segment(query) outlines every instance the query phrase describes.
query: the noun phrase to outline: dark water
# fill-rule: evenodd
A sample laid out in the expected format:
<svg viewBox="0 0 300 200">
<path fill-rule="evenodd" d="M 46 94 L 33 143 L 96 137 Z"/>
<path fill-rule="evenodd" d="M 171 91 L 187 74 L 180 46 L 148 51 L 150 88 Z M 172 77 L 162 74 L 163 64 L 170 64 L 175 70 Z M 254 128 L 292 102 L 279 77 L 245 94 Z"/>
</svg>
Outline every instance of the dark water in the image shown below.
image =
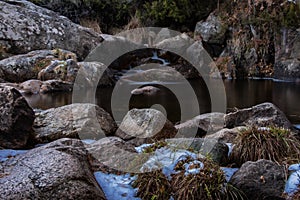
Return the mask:
<svg viewBox="0 0 300 200">
<path fill-rule="evenodd" d="M 226 90 L 227 106 L 227 110 L 231 111 L 234 107 L 241 108 L 249 107 L 264 102 L 272 102 L 281 109 L 294 124 L 300 124 L 300 83 L 275 82 L 271 80 L 226 80 L 224 83 Z M 126 103 L 126 97 L 130 96 L 130 91 L 137 86 L 130 85 L 123 90 L 118 92 L 115 98 L 118 98 L 118 102 L 122 102 L 121 105 L 114 106 L 114 115 L 116 112 L 118 116 L 113 115 L 117 121 L 120 121 L 129 109 L 134 108 L 146 108 L 159 103 L 165 110 L 169 119 L 174 122 L 187 119 L 200 113 L 206 113 L 211 111 L 211 102 L 207 88 L 204 82 L 200 80 L 197 80 L 190 82 L 198 99 L 198 103 L 193 97 L 187 95 L 178 99 L 175 94 L 168 89 L 172 85 L 166 86 L 155 85 L 160 88 L 160 92 L 153 96 L 131 96 L 129 103 Z M 72 93 L 54 93 L 56 94 L 37 95 L 25 96 L 31 106 L 38 109 L 46 109 L 66 105 L 72 103 Z M 95 95 L 97 104 L 109 112 L 112 112 L 111 100 L 113 88 L 100 88 Z M 185 91 L 184 87 L 181 88 L 179 83 L 179 91 Z M 184 114 L 181 109 L 185 108 L 185 113 L 189 113 L 189 115 Z M 196 110 L 197 106 L 199 106 L 200 111 Z"/>
</svg>

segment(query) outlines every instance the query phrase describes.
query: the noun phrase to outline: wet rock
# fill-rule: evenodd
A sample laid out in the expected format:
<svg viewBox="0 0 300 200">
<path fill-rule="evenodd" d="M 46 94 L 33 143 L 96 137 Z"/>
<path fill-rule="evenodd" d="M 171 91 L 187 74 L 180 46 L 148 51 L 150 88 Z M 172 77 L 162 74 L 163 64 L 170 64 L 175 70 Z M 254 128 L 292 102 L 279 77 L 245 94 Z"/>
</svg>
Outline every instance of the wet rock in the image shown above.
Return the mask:
<svg viewBox="0 0 300 200">
<path fill-rule="evenodd" d="M 24 92 L 22 93 L 31 94 L 36 94 L 40 93 L 41 86 L 43 85 L 43 82 L 39 80 L 29 80 L 27 81 L 26 81 L 20 84 L 20 89 Z"/>
<path fill-rule="evenodd" d="M 131 75 L 122 76 L 120 80 L 122 81 L 139 82 L 155 82 L 153 81 L 162 82 L 168 82 L 181 81 L 185 80 L 183 76 L 180 73 L 173 69 L 169 67 L 163 66 L 161 68 L 157 68 L 156 64 L 153 68 L 154 69 L 148 69 L 144 71 L 139 72 Z"/>
<path fill-rule="evenodd" d="M 205 156 L 209 155 L 212 160 L 220 164 L 225 162 L 227 161 L 228 153 L 229 150 L 227 145 L 214 139 L 198 138 L 174 138 L 170 139 L 166 139 L 167 144 L 172 147 L 176 149 L 193 149 L 193 150 L 198 152 L 204 156 Z"/>
<path fill-rule="evenodd" d="M 6 87 L 0 86 L 0 118 L 0 146 L 4 148 L 18 149 L 22 148 L 26 148 L 29 142 L 32 137 L 32 131 L 33 133 L 32 127 L 34 119 L 34 112 L 25 99 L 20 93 L 19 91 L 11 87 Z"/>
<path fill-rule="evenodd" d="M 146 86 L 144 87 L 138 88 L 131 91 L 131 94 L 136 95 L 142 95 L 149 96 L 156 95 L 160 90 L 159 88 L 152 86 Z"/>
<path fill-rule="evenodd" d="M 200 37 L 204 40 L 203 41 L 214 44 L 218 44 L 222 45 L 223 44 L 225 39 L 225 35 L 227 31 L 227 26 L 223 24 L 219 16 L 217 16 L 213 13 L 211 13 L 205 21 L 201 21 L 196 24 L 195 33 L 195 38 Z"/>
<path fill-rule="evenodd" d="M 279 61 L 275 64 L 274 71 L 274 78 L 287 81 L 294 81 L 299 82 L 300 80 L 300 60 L 296 59 L 290 59 L 286 60 Z"/>
<path fill-rule="evenodd" d="M 124 118 L 119 128 L 116 132 L 115 136 L 119 137 L 125 140 L 130 140 L 130 143 L 138 146 L 144 143 L 152 143 L 152 142 L 167 138 L 171 138 L 176 135 L 176 130 L 171 122 L 167 120 L 167 118 L 160 111 L 152 109 L 131 109 Z"/>
<path fill-rule="evenodd" d="M 14 0 L 9 1 L 1 1 L 0 6 L 3 10 L 0 14 L 0 21 L 2 22 L 0 26 L 1 30 L 0 37 L 0 47 L 5 50 L 5 53 L 16 54 L 26 53 L 34 50 L 43 49 L 47 49 L 62 48 L 74 52 L 80 59 L 84 59 L 90 52 L 94 48 L 103 41 L 102 37 L 97 33 L 87 28 L 82 27 L 72 22 L 68 19 L 52 11 L 42 8 L 24 0 L 20 1 Z"/>
<path fill-rule="evenodd" d="M 101 189 L 98 185 L 90 169 L 90 166 L 87 159 L 87 153 L 81 141 L 69 139 L 62 139 L 46 145 L 32 150 L 23 155 L 19 156 L 14 164 L 6 175 L 0 178 L 0 182 L 1 186 L 0 191 L 0 198 L 3 199 L 106 199 Z"/>
<path fill-rule="evenodd" d="M 235 187 L 245 193 L 249 200 L 264 199 L 285 199 L 281 197 L 284 190 L 285 182 L 285 174 L 284 167 L 280 166 L 273 162 L 268 160 L 260 160 L 256 162 L 247 162 L 231 177 L 230 183 Z"/>
<path fill-rule="evenodd" d="M 293 129 L 294 128 L 285 115 L 282 111 L 277 108 L 274 104 L 270 103 L 263 103 L 258 105 L 257 105 L 250 108 L 247 108 L 236 111 L 237 112 L 230 113 L 225 116 L 225 124 L 227 128 L 231 128 L 239 126 L 254 126 L 254 125 L 259 127 L 276 126 L 285 128 L 289 129 Z"/>
<path fill-rule="evenodd" d="M 91 156 L 91 162 L 93 169 L 93 171 L 101 171 L 107 173 L 107 172 L 111 173 L 115 173 L 122 167 L 130 164 L 130 160 L 129 159 L 133 153 L 137 153 L 133 145 L 127 143 L 123 140 L 121 138 L 115 137 L 107 137 L 99 140 L 89 145 L 86 145 L 86 148 Z"/>
<path fill-rule="evenodd" d="M 35 119 L 33 128 L 34 128 L 36 135 L 35 137 L 37 141 L 41 143 L 45 143 L 53 141 L 62 138 L 71 138 L 92 139 L 98 139 L 106 136 L 113 135 L 116 129 L 116 125 L 110 114 L 101 108 L 96 105 L 90 104 L 72 104 L 57 108 L 53 108 L 36 114 L 36 119 Z"/>
<path fill-rule="evenodd" d="M 72 91 L 73 87 L 73 84 L 68 82 L 57 80 L 50 80 L 42 82 L 41 88 L 40 89 L 40 93 L 45 93 L 62 92 L 68 92 Z"/>
<path fill-rule="evenodd" d="M 197 116 L 194 118 L 185 122 L 175 126 L 175 127 L 178 131 L 180 136 L 185 137 L 202 137 L 206 135 L 207 134 L 211 134 L 216 132 L 224 127 L 224 120 L 225 114 L 223 113 L 206 113 L 208 114 L 204 114 Z"/>
<path fill-rule="evenodd" d="M 243 126 L 241 127 L 237 127 L 232 129 L 228 129 L 226 128 L 219 131 L 218 132 L 207 135 L 205 138 L 211 139 L 215 139 L 220 142 L 227 143 L 233 143 L 238 134 L 244 129 L 248 128 Z"/>
</svg>

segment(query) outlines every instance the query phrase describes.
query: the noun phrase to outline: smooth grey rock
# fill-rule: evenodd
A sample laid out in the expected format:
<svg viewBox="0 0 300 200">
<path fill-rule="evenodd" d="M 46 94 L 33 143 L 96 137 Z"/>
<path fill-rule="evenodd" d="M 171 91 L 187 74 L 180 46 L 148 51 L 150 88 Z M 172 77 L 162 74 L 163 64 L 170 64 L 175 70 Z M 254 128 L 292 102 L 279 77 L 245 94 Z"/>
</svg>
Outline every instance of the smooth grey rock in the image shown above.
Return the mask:
<svg viewBox="0 0 300 200">
<path fill-rule="evenodd" d="M 16 149 L 25 148 L 32 137 L 33 132 L 32 127 L 35 116 L 34 117 L 34 112 L 20 92 L 14 88 L 10 87 L 0 86 L 0 146 L 4 148 L 9 148 Z"/>
<path fill-rule="evenodd" d="M 281 199 L 281 196 L 284 191 L 285 183 L 285 170 L 283 166 L 280 166 L 273 162 L 268 160 L 259 160 L 256 162 L 247 162 L 234 174 L 230 180 L 230 183 L 235 187 L 245 193 L 249 200 L 266 199 Z"/>
<path fill-rule="evenodd" d="M 106 199 L 103 192 L 97 183 L 90 169 L 87 157 L 87 153 L 81 141 L 72 139 L 62 139 L 54 142 L 27 152 L 27 153 L 16 158 L 14 164 L 10 162 L 10 168 L 7 174 L 0 177 L 0 199 L 66 199 Z"/>
<path fill-rule="evenodd" d="M 192 119 L 180 124 L 176 125 L 175 127 L 179 132 L 179 134 L 183 137 L 193 137 L 197 136 L 199 137 L 211 134 L 216 132 L 220 130 L 224 127 L 224 120 L 225 114 L 223 113 L 207 113 L 195 117 Z M 196 130 L 197 135 L 191 135 L 191 133 L 195 133 Z"/>
<path fill-rule="evenodd" d="M 235 139 L 241 131 L 247 128 L 242 126 L 241 127 L 237 127 L 232 129 L 228 129 L 226 128 L 222 129 L 215 133 L 210 134 L 206 136 L 205 137 L 205 138 L 210 139 L 215 139 L 219 141 L 219 142 L 228 143 L 233 143 Z"/>
<path fill-rule="evenodd" d="M 176 135 L 176 130 L 173 125 L 164 115 L 164 114 L 157 110 L 151 109 L 132 109 L 127 113 L 122 122 L 119 128 L 116 132 L 115 136 L 119 137 L 125 140 L 132 140 L 129 142 L 137 146 L 138 146 L 144 143 L 151 142 L 167 138 L 171 138 Z"/>
<path fill-rule="evenodd" d="M 73 104 L 65 106 L 51 109 L 37 113 L 33 128 L 34 128 L 36 136 L 35 135 L 36 140 L 42 143 L 50 142 L 62 138 L 71 138 L 92 139 L 98 139 L 102 138 L 106 136 L 113 135 L 116 130 L 117 126 L 110 114 L 98 106 L 93 104 Z"/>
<path fill-rule="evenodd" d="M 107 137 L 99 140 L 89 145 L 86 145 L 86 148 L 91 157 L 91 163 L 94 171 L 101 171 L 107 173 L 115 173 L 126 170 L 126 169 L 130 170 L 129 168 L 131 163 L 131 158 L 137 153 L 133 145 L 127 143 L 120 138 L 116 137 Z"/>
</svg>

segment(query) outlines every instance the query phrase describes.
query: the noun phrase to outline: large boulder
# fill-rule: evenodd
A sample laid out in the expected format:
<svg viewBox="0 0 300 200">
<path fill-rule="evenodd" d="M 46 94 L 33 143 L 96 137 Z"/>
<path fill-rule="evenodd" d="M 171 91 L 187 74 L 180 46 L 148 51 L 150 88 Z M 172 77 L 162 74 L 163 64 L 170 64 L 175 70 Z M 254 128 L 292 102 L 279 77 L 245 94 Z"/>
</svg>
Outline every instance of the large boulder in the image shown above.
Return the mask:
<svg viewBox="0 0 300 200">
<path fill-rule="evenodd" d="M 65 106 L 51 109 L 37 113 L 33 128 L 34 128 L 36 135 L 35 137 L 38 142 L 43 143 L 50 142 L 62 138 L 76 138 L 80 137 L 82 139 L 97 139 L 102 138 L 106 136 L 113 135 L 116 130 L 117 126 L 110 114 L 98 106 L 91 104 L 72 104 Z"/>
<path fill-rule="evenodd" d="M 299 82 L 300 80 L 300 61 L 297 59 L 286 59 L 288 60 L 277 61 L 274 67 L 274 78 L 277 79 L 288 81 L 294 81 Z"/>
<path fill-rule="evenodd" d="M 138 146 L 144 143 L 148 143 L 167 138 L 173 138 L 176 134 L 176 130 L 173 125 L 164 115 L 164 114 L 157 110 L 151 109 L 131 109 L 124 118 L 119 128 L 116 132 L 115 136 L 119 137 L 125 140 L 130 140 L 130 142 L 136 146 Z"/>
<path fill-rule="evenodd" d="M 205 21 L 201 21 L 196 24 L 195 33 L 195 37 L 201 37 L 202 40 L 209 43 L 222 45 L 223 44 L 224 44 L 225 39 L 225 35 L 227 31 L 227 26 L 221 21 L 220 17 L 215 14 L 216 13 L 211 13 Z"/>
<path fill-rule="evenodd" d="M 217 132 L 210 134 L 206 136 L 205 137 L 205 138 L 210 139 L 214 139 L 220 142 L 227 143 L 234 143 L 235 140 L 239 133 L 243 130 L 247 128 L 247 127 L 240 126 L 242 127 L 238 127 L 230 129 L 225 128 L 220 130 Z"/>
<path fill-rule="evenodd" d="M 19 91 L 14 88 L 10 87 L 6 87 L 0 86 L 0 146 L 4 148 L 9 148 L 16 149 L 25 148 L 30 141 L 33 132 L 32 127 L 35 116 L 34 117 L 34 112 L 25 99 L 20 93 Z"/>
<path fill-rule="evenodd" d="M 17 54 L 26 53 L 34 50 L 43 49 L 47 49 L 62 48 L 76 53 L 80 59 L 84 59 L 90 52 L 94 48 L 103 41 L 103 38 L 97 33 L 87 28 L 82 27 L 72 22 L 68 19 L 54 12 L 35 5 L 25 0 L 11 0 L 9 1 L 1 1 L 0 5 L 2 12 L 0 12 L 0 19 L 1 23 L 0 28 L 2 30 L 0 33 L 0 46 L 2 50 L 2 58 L 9 54 Z"/>
<path fill-rule="evenodd" d="M 285 183 L 285 171 L 283 166 L 280 166 L 273 162 L 268 160 L 259 160 L 256 162 L 247 162 L 234 174 L 230 180 L 230 183 L 238 189 L 245 193 L 249 200 L 266 199 L 285 199 L 281 197 L 281 196 L 284 191 Z"/>
<path fill-rule="evenodd" d="M 122 170 L 126 169 L 126 166 L 130 166 L 132 160 L 130 159 L 133 155 L 137 153 L 133 145 L 126 142 L 120 138 L 116 137 L 107 137 L 85 146 L 91 156 L 90 160 L 92 167 L 93 171 L 101 171 L 105 173 L 109 172 L 112 173 L 117 173 Z M 130 170 L 132 169 L 127 169 Z"/>
<path fill-rule="evenodd" d="M 231 128 L 239 126 L 261 126 L 259 127 L 276 126 L 281 127 L 289 129 L 294 129 L 294 128 L 285 115 L 282 111 L 277 108 L 274 104 L 270 103 L 264 103 L 257 105 L 250 108 L 247 108 L 236 111 L 237 112 L 230 113 L 225 116 L 225 125 L 227 128 Z"/>
<path fill-rule="evenodd" d="M 223 113 L 207 113 L 195 117 L 192 119 L 177 125 L 175 127 L 179 132 L 179 134 L 183 137 L 193 137 L 197 136 L 198 137 L 202 137 L 208 134 L 208 135 L 216 132 L 220 130 L 224 127 L 224 120 L 225 114 Z"/>
<path fill-rule="evenodd" d="M 1 176 L 0 181 L 1 186 L 0 191 L 0 199 L 72 199 L 106 199 L 101 189 L 98 185 L 90 169 L 87 157 L 87 153 L 81 141 L 70 139 L 62 139 L 46 145 L 29 151 L 27 153 L 15 158 L 16 160 L 7 172 Z"/>
<path fill-rule="evenodd" d="M 26 54 L 16 55 L 0 61 L 0 78 L 1 78 L 7 81 L 14 82 L 21 82 L 26 81 L 32 79 L 37 79 L 39 74 L 42 69 L 48 68 L 56 63 L 63 65 L 67 68 L 70 64 L 75 62 L 77 60 L 77 56 L 72 52 L 60 49 L 53 50 L 39 50 L 30 52 Z"/>
</svg>

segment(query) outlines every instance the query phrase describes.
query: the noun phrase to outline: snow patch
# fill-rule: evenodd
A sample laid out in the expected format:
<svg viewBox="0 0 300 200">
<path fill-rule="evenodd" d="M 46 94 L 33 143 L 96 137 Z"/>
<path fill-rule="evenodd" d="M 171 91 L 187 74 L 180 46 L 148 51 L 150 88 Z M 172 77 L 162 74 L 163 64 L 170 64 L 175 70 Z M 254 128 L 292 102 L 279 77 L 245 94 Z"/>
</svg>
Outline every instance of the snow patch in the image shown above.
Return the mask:
<svg viewBox="0 0 300 200">
<path fill-rule="evenodd" d="M 27 152 L 27 150 L 13 150 L 7 149 L 9 150 L 0 150 L 0 162 L 3 162 L 7 160 L 11 157 L 14 157 L 18 155 L 21 155 Z"/>
<path fill-rule="evenodd" d="M 239 170 L 239 168 L 231 168 L 221 167 L 221 170 L 224 172 L 226 181 L 229 182 L 229 181 L 235 172 Z"/>
<path fill-rule="evenodd" d="M 286 183 L 285 188 L 285 193 L 289 194 L 287 195 L 292 195 L 299 190 L 300 182 L 300 164 L 294 164 L 289 166 L 289 171 L 294 171 L 289 177 Z"/>
<path fill-rule="evenodd" d="M 137 176 L 131 176 L 128 174 L 122 175 L 106 174 L 102 172 L 95 172 L 94 175 L 97 181 L 101 187 L 107 199 L 112 200 L 140 200 L 140 198 L 135 197 L 138 189 L 134 189 L 131 185 L 132 182 L 136 180 Z"/>
</svg>

